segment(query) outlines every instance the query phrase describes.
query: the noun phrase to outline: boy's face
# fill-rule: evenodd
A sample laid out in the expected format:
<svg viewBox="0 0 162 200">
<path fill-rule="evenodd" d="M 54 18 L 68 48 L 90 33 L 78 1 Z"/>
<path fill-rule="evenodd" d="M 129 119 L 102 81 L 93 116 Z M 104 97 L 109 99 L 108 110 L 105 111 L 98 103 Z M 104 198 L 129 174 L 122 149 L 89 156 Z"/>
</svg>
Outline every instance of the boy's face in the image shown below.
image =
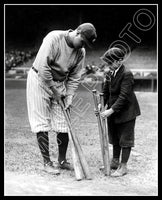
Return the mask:
<svg viewBox="0 0 162 200">
<path fill-rule="evenodd" d="M 106 72 L 110 71 L 108 70 L 114 71 L 120 67 L 121 66 L 121 62 L 119 61 L 113 60 L 115 61 L 109 62 L 105 62 L 104 60 L 105 67 L 104 71 Z"/>
</svg>

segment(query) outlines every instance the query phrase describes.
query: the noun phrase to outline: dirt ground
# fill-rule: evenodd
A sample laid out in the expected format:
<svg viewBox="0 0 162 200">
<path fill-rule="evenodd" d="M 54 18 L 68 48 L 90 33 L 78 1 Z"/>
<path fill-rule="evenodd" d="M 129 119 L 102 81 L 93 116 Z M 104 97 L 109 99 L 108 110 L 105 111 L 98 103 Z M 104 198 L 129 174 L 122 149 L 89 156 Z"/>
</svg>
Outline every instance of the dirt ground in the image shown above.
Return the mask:
<svg viewBox="0 0 162 200">
<path fill-rule="evenodd" d="M 132 151 L 128 165 L 128 175 L 119 178 L 107 177 L 98 169 L 102 164 L 97 122 L 93 112 L 94 106 L 91 94 L 83 89 L 80 90 L 74 103 L 80 100 L 80 106 L 76 108 L 73 108 L 73 119 L 75 119 L 74 127 L 75 131 L 78 136 L 92 174 L 92 180 L 88 180 L 76 181 L 74 172 L 62 170 L 60 176 L 52 176 L 42 171 L 42 159 L 37 144 L 35 135 L 31 133 L 27 117 L 26 101 L 25 96 L 25 89 L 6 89 L 5 94 L 5 150 L 4 154 L 5 158 L 4 185 L 4 195 L 7 196 L 158 196 L 158 148 L 157 117 L 157 93 L 136 92 L 137 97 L 141 108 L 142 115 L 136 119 L 136 129 L 135 146 Z M 57 161 L 57 154 L 56 135 L 52 132 L 50 132 L 50 151 L 52 161 Z M 70 145 L 68 148 L 67 157 L 71 163 Z M 112 148 L 110 145 L 110 155 L 112 155 Z"/>
</svg>

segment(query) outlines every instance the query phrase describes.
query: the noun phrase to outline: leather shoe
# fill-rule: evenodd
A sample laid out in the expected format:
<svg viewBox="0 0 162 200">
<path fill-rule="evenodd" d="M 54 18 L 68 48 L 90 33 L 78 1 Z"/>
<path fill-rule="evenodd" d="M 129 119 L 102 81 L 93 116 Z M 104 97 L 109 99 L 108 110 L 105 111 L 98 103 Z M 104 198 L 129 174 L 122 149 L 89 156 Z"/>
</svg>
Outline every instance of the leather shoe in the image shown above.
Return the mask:
<svg viewBox="0 0 162 200">
<path fill-rule="evenodd" d="M 119 166 L 119 159 L 115 158 L 113 158 L 111 162 L 110 167 L 112 169 L 117 169 Z"/>
<path fill-rule="evenodd" d="M 115 158 L 114 157 L 111 161 L 110 165 L 110 169 L 117 169 L 119 166 L 119 160 Z M 99 168 L 102 172 L 104 170 L 104 166 L 102 166 Z"/>
<path fill-rule="evenodd" d="M 127 174 L 127 165 L 125 164 L 121 164 L 115 172 L 110 175 L 113 177 L 119 177 L 123 176 Z"/>
<path fill-rule="evenodd" d="M 61 169 L 69 170 L 73 171 L 74 169 L 71 165 L 70 163 L 65 160 L 62 161 L 58 163 L 58 167 Z"/>
<path fill-rule="evenodd" d="M 53 164 L 52 161 L 48 161 L 50 162 L 45 162 L 44 165 L 44 171 L 51 174 L 58 175 L 60 174 L 59 168 L 58 170 Z"/>
</svg>

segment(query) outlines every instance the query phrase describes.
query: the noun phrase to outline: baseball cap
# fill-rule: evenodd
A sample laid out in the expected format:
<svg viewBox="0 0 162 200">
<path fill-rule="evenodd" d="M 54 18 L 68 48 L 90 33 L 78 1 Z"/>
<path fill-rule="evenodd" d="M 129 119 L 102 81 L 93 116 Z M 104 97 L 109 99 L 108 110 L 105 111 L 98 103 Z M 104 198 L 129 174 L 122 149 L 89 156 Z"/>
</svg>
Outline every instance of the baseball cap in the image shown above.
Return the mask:
<svg viewBox="0 0 162 200">
<path fill-rule="evenodd" d="M 105 61 L 105 62 L 110 63 L 114 61 L 115 60 L 120 61 L 118 60 L 123 60 L 125 56 L 125 54 L 123 50 L 119 48 L 115 47 L 113 47 L 109 49 L 103 54 L 104 55 L 99 58 Z"/>
<path fill-rule="evenodd" d="M 91 48 L 97 37 L 96 30 L 94 26 L 92 25 L 94 24 L 88 23 L 82 23 L 84 24 L 79 25 L 77 29 L 80 33 L 84 40 L 87 45 Z"/>
</svg>

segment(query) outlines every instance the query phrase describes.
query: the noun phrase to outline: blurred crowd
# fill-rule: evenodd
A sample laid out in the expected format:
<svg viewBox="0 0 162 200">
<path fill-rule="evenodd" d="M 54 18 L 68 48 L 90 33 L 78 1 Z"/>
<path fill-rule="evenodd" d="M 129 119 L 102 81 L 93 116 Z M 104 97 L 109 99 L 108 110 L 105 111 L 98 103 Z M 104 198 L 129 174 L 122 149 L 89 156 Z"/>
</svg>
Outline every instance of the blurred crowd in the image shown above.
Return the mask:
<svg viewBox="0 0 162 200">
<path fill-rule="evenodd" d="M 21 65 L 26 62 L 34 56 L 36 55 L 36 52 L 32 51 L 26 51 L 28 52 L 16 50 L 12 50 L 10 51 L 6 51 L 5 54 L 5 66 L 6 72 L 10 70 L 11 68 L 16 67 L 20 65 Z"/>
<path fill-rule="evenodd" d="M 98 66 L 92 63 L 93 64 L 88 64 L 85 66 L 86 74 L 94 74 L 98 72 L 104 72 L 104 69 L 105 65 L 103 64 L 99 64 Z"/>
<path fill-rule="evenodd" d="M 36 57 L 36 51 L 27 51 L 13 50 L 9 50 L 5 52 L 5 68 L 6 72 L 7 72 L 13 68 L 17 67 L 24 64 L 26 62 L 33 58 L 35 55 Z M 98 72 L 104 71 L 103 70 L 102 66 L 97 66 L 93 63 L 89 64 L 87 64 L 84 68 L 84 72 L 82 77 L 84 78 L 86 76 L 90 74 L 96 74 Z"/>
</svg>

